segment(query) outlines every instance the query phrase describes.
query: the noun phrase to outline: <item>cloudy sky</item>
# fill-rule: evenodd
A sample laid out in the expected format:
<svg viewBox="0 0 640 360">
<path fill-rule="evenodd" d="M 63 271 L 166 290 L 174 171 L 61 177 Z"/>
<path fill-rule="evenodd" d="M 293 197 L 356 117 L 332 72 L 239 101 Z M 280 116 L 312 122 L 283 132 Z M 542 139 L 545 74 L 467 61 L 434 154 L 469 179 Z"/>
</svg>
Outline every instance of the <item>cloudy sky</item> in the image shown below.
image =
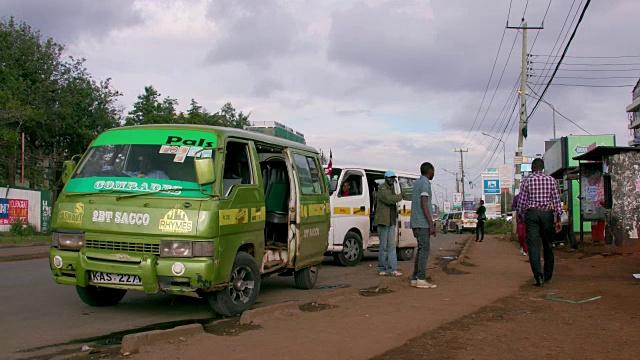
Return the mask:
<svg viewBox="0 0 640 360">
<path fill-rule="evenodd" d="M 469 150 L 465 155 L 466 181 L 475 184 L 471 191 L 479 195 L 480 173 L 486 167 L 502 164 L 502 144 L 481 134 L 486 132 L 505 141 L 508 164 L 512 161 L 517 142 L 517 125 L 512 127 L 517 111 L 511 116 L 520 75 L 522 34 L 516 30 L 505 30 L 505 25 L 518 26 L 523 15 L 530 27 L 544 25 L 544 30 L 528 31 L 528 51 L 532 54 L 529 84 L 540 95 L 558 58 L 564 47 L 586 2 L 582 0 L 247 0 L 95 0 L 3 0 L 0 4 L 0 16 L 14 16 L 67 46 L 68 55 L 86 57 L 88 70 L 97 79 L 112 78 L 113 86 L 124 94 L 119 103 L 127 112 L 146 84 L 155 86 L 163 95 L 177 98 L 183 112 L 193 98 L 212 112 L 230 100 L 237 109 L 251 113 L 251 121 L 279 121 L 305 134 L 308 145 L 332 151 L 335 165 L 353 164 L 415 172 L 423 161 L 432 161 L 436 167 L 435 183 L 446 188 L 450 198 L 455 186 L 454 176 L 442 170 L 459 171 L 459 156 L 453 150 L 462 147 Z M 640 74 L 640 42 L 637 25 L 640 3 L 636 0 L 592 1 L 553 84 L 582 85 L 578 86 L 551 85 L 544 98 L 561 113 L 592 134 L 616 134 L 618 145 L 626 145 L 629 139 L 625 108 L 631 101 L 631 87 L 607 87 L 635 84 Z M 551 108 L 542 103 L 531 120 L 523 153 L 533 155 L 544 152 L 544 141 L 553 136 Z M 558 136 L 586 133 L 557 114 L 556 129 Z M 537 100 L 529 98 L 529 112 Z"/>
</svg>

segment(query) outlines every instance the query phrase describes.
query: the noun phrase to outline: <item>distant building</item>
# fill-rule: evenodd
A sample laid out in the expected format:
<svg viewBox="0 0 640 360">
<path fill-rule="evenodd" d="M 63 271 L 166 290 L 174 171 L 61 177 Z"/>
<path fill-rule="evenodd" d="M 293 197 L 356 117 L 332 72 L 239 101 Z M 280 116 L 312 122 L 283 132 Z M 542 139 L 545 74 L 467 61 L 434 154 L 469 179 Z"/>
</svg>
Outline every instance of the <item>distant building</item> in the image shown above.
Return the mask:
<svg viewBox="0 0 640 360">
<path fill-rule="evenodd" d="M 303 144 L 306 144 L 306 142 L 303 134 L 288 127 L 278 122 L 274 121 L 265 121 L 263 122 L 253 122 L 252 126 L 248 127 L 248 130 L 259 132 L 264 134 L 278 137 Z"/>
<path fill-rule="evenodd" d="M 629 141 L 629 146 L 640 147 L 640 80 L 638 80 L 632 92 L 632 103 L 626 107 L 626 111 L 628 112 L 629 122 L 628 128 L 631 130 L 632 140 Z"/>
</svg>

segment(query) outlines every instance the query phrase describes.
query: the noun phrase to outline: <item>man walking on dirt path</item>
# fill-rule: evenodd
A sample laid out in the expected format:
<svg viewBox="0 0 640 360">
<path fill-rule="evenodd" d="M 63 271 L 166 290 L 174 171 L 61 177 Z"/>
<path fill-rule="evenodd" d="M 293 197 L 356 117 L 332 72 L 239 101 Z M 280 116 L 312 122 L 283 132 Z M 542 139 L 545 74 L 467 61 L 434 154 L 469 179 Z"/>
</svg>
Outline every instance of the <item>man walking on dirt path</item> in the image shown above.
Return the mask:
<svg viewBox="0 0 640 360">
<path fill-rule="evenodd" d="M 555 214 L 555 231 L 559 232 L 562 228 L 560 218 L 562 211 L 557 183 L 554 178 L 543 173 L 544 161 L 537 157 L 532 163 L 532 174 L 523 180 L 520 189 L 520 196 L 517 209 L 525 212 L 526 236 L 530 264 L 535 280 L 535 285 L 541 287 L 552 279 L 554 267 L 554 256 L 552 244 L 554 221 Z M 541 269 L 541 262 L 540 255 L 542 246 L 544 254 L 544 269 Z"/>
<path fill-rule="evenodd" d="M 418 243 L 417 252 L 415 259 L 414 270 L 411 279 L 411 286 L 419 288 L 434 288 L 438 286 L 426 281 L 426 272 L 427 262 L 430 251 L 430 236 L 436 236 L 436 229 L 433 221 L 432 206 L 432 194 L 430 181 L 434 178 L 435 170 L 433 164 L 426 162 L 420 166 L 421 177 L 415 181 L 412 196 L 412 202 L 410 222 L 413 233 Z"/>
<path fill-rule="evenodd" d="M 393 276 L 397 277 L 402 276 L 401 272 L 397 271 L 396 236 L 396 226 L 398 210 L 397 205 L 403 198 L 402 189 L 400 194 L 395 194 L 394 187 L 397 177 L 393 171 L 389 170 L 384 173 L 385 181 L 379 188 L 377 195 L 377 201 L 374 221 L 374 225 L 376 225 L 380 241 L 378 261 L 378 275 L 383 276 Z"/>
</svg>

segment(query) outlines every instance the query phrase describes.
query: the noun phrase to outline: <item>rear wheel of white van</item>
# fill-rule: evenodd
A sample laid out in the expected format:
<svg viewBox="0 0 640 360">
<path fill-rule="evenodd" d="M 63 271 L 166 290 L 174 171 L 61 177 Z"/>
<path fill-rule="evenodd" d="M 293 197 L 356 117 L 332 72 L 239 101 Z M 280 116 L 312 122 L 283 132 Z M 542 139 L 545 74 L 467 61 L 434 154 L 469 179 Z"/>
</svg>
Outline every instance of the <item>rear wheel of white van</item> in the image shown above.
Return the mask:
<svg viewBox="0 0 640 360">
<path fill-rule="evenodd" d="M 412 259 L 414 255 L 414 248 L 397 248 L 397 259 L 401 261 L 407 261 Z"/>
<path fill-rule="evenodd" d="M 210 305 L 216 313 L 225 316 L 233 316 L 238 315 L 251 308 L 254 304 L 260 291 L 261 279 L 258 266 L 254 258 L 250 255 L 244 252 L 238 252 L 235 258 L 230 278 L 228 285 L 225 289 L 208 294 L 207 298 Z"/>
<path fill-rule="evenodd" d="M 344 240 L 342 253 L 334 254 L 335 260 L 339 262 L 343 266 L 353 266 L 360 262 L 363 255 L 363 249 L 362 240 L 358 234 L 352 231 L 348 231 L 346 235 Z"/>
<path fill-rule="evenodd" d="M 319 268 L 318 266 L 312 266 L 300 270 L 295 272 L 294 276 L 296 287 L 300 289 L 312 289 L 315 285 L 317 280 Z"/>
<path fill-rule="evenodd" d="M 88 305 L 97 307 L 112 306 L 120 302 L 125 295 L 127 290 L 103 287 L 99 287 L 91 285 L 84 287 L 76 286 L 76 291 L 81 300 Z"/>
</svg>

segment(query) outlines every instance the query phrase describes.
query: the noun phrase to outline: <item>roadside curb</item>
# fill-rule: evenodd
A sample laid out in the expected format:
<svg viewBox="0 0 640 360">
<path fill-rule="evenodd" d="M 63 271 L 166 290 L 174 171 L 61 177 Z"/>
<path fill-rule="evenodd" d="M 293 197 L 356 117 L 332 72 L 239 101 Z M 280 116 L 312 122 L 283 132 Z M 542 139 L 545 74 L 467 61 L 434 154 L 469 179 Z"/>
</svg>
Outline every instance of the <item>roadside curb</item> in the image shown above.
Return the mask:
<svg viewBox="0 0 640 360">
<path fill-rule="evenodd" d="M 4 262 L 24 260 L 30 260 L 34 259 L 47 258 L 49 255 L 49 250 L 44 251 L 26 252 L 17 252 L 5 254 L 0 252 L 0 262 Z"/>
<path fill-rule="evenodd" d="M 296 301 L 290 301 L 284 303 L 271 305 L 245 311 L 241 315 L 239 321 L 241 325 L 252 324 L 257 324 L 259 318 L 269 315 L 279 311 L 300 312 L 299 308 L 300 302 Z"/>
<path fill-rule="evenodd" d="M 473 236 L 471 236 L 467 238 L 467 242 L 456 259 L 447 264 L 446 268 L 450 270 L 454 269 L 457 269 L 460 264 L 467 256 L 468 251 L 470 246 L 473 241 L 472 240 Z"/>
<path fill-rule="evenodd" d="M 179 326 L 172 329 L 162 330 L 157 330 L 133 334 L 125 335 L 122 340 L 120 353 L 124 355 L 139 350 L 140 347 L 162 342 L 166 342 L 177 338 L 196 335 L 204 333 L 204 327 L 200 324 L 192 324 L 190 325 Z"/>
</svg>

